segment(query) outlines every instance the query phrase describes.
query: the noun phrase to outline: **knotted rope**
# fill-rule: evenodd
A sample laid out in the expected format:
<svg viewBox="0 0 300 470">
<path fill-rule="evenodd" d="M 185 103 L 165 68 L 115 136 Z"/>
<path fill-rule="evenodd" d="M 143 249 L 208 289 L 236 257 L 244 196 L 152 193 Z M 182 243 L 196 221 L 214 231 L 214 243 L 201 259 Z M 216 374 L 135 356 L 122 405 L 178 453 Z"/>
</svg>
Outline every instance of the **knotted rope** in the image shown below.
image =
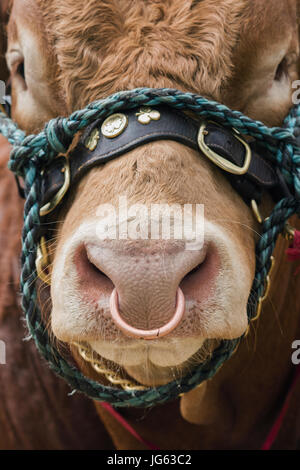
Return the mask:
<svg viewBox="0 0 300 470">
<path fill-rule="evenodd" d="M 288 219 L 294 214 L 300 215 L 300 151 L 296 138 L 300 129 L 300 106 L 293 107 L 282 128 L 269 128 L 262 123 L 254 120 L 217 102 L 207 100 L 198 95 L 171 89 L 157 89 L 142 88 L 116 93 L 107 98 L 95 102 L 65 118 L 54 119 L 47 123 L 43 131 L 36 135 L 26 136 L 11 120 L 0 113 L 0 132 L 14 145 L 10 158 L 9 167 L 15 174 L 24 178 L 26 191 L 26 200 L 24 212 L 24 225 L 22 237 L 22 272 L 21 276 L 22 304 L 26 317 L 28 328 L 40 352 L 55 372 L 66 380 L 73 389 L 84 393 L 96 400 L 108 402 L 115 406 L 147 407 L 163 403 L 191 390 L 203 381 L 212 377 L 220 367 L 234 352 L 240 339 L 222 341 L 211 357 L 182 379 L 156 388 L 149 388 L 145 390 L 127 391 L 105 386 L 87 378 L 80 371 L 65 360 L 51 342 L 42 320 L 37 301 L 35 281 L 37 275 L 35 264 L 40 227 L 39 201 L 40 187 L 42 180 L 41 171 L 60 153 L 66 153 L 76 133 L 95 121 L 116 112 L 141 106 L 154 106 L 163 104 L 182 110 L 188 110 L 205 119 L 212 119 L 229 128 L 233 127 L 243 134 L 253 137 L 273 155 L 273 162 L 281 170 L 293 196 L 281 200 L 274 209 L 271 215 L 263 224 L 261 237 L 256 248 L 257 261 L 255 278 L 248 306 L 249 323 L 255 314 L 258 301 L 264 294 L 265 281 L 271 265 L 271 257 L 278 236 L 283 230 Z"/>
</svg>

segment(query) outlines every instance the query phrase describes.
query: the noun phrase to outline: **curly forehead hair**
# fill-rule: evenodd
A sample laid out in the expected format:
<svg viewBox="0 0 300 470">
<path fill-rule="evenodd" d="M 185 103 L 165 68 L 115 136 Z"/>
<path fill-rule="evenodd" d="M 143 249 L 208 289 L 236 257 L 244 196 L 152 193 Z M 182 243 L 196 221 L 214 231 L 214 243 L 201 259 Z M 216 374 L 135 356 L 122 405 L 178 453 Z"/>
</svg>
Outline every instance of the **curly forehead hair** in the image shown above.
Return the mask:
<svg viewBox="0 0 300 470">
<path fill-rule="evenodd" d="M 297 0 L 270 0 L 266 3 L 259 0 L 88 0 L 22 0 L 21 7 L 25 9 L 31 23 L 37 24 L 39 37 L 44 36 L 48 67 L 48 81 L 52 89 L 53 96 L 57 97 L 66 113 L 85 106 L 87 103 L 108 95 L 118 90 L 131 89 L 138 87 L 169 87 L 199 93 L 205 96 L 228 104 L 226 93 L 237 88 L 231 84 L 238 72 L 239 83 L 245 83 L 250 65 L 266 50 L 270 41 L 274 42 L 285 37 L 288 26 L 286 22 L 287 16 L 295 18 Z M 230 104 L 234 107 L 236 102 L 231 98 Z M 1 6 L 12 2 L 5 0 Z"/>
<path fill-rule="evenodd" d="M 218 97 L 220 88 L 232 73 L 232 51 L 238 39 L 241 17 L 245 0 L 206 0 L 202 1 L 188 0 L 135 1 L 127 0 L 88 0 L 83 3 L 81 0 L 36 0 L 43 14 L 49 42 L 53 49 L 59 69 L 59 82 L 66 93 L 66 101 L 70 109 L 87 104 L 87 102 L 121 89 L 127 89 L 141 86 L 160 87 L 176 87 L 186 91 L 199 91 L 200 86 L 204 93 Z"/>
</svg>

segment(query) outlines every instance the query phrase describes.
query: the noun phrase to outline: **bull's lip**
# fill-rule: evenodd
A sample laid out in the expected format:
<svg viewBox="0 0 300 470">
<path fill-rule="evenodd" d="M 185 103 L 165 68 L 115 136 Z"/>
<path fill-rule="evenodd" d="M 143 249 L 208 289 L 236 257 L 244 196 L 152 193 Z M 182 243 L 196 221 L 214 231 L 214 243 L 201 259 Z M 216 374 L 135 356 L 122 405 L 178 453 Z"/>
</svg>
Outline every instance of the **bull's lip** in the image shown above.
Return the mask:
<svg viewBox="0 0 300 470">
<path fill-rule="evenodd" d="M 149 341 L 137 341 L 120 346 L 120 343 L 115 347 L 109 343 L 93 341 L 88 342 L 90 348 L 97 354 L 105 359 L 116 363 L 123 367 L 136 366 L 140 366 L 144 364 L 151 363 L 155 366 L 160 367 L 177 367 L 189 360 L 199 353 L 203 349 L 204 343 L 206 346 L 214 340 L 206 340 L 205 338 L 191 337 L 164 341 L 159 340 L 149 343 Z"/>
<path fill-rule="evenodd" d="M 219 341 L 215 340 L 204 340 L 202 346 L 190 357 L 176 365 L 172 366 L 161 366 L 149 361 L 145 364 L 144 363 L 133 365 L 123 365 L 107 359 L 96 351 L 90 344 L 86 343 L 84 347 L 89 350 L 90 354 L 98 363 L 102 361 L 104 365 L 109 363 L 112 370 L 118 370 L 117 375 L 124 378 L 126 375 L 132 378 L 136 382 L 146 387 L 161 386 L 178 379 L 207 360 L 219 344 Z M 102 374 L 95 368 L 99 376 L 99 383 Z M 80 343 L 73 343 L 78 347 L 80 347 Z M 87 363 L 91 363 L 91 361 L 84 360 Z"/>
</svg>

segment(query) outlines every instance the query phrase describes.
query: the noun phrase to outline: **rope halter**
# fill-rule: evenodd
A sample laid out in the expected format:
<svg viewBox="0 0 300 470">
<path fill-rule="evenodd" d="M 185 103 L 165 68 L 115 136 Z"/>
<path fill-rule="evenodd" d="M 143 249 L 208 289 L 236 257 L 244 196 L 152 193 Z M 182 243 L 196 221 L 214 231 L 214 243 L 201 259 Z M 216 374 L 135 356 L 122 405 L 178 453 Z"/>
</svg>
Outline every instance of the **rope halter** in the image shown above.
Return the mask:
<svg viewBox="0 0 300 470">
<path fill-rule="evenodd" d="M 266 153 L 271 164 L 276 170 L 281 180 L 281 187 L 285 188 L 268 219 L 262 222 L 262 234 L 256 246 L 257 265 L 248 310 L 249 323 L 259 314 L 270 285 L 269 272 L 272 266 L 272 255 L 278 236 L 286 230 L 288 219 L 295 214 L 300 215 L 300 147 L 296 137 L 300 129 L 300 106 L 293 106 L 282 127 L 271 128 L 221 104 L 204 98 L 198 95 L 171 89 L 157 89 L 142 88 L 121 92 L 90 104 L 84 109 L 74 112 L 69 117 L 52 119 L 39 134 L 26 136 L 13 121 L 2 113 L 0 115 L 0 131 L 13 146 L 8 167 L 16 176 L 24 179 L 26 200 L 24 211 L 24 225 L 22 239 L 22 271 L 21 276 L 22 304 L 26 317 L 28 327 L 38 349 L 55 373 L 64 378 L 73 389 L 84 393 L 93 399 L 108 402 L 115 406 L 149 407 L 169 401 L 191 390 L 214 375 L 225 361 L 229 359 L 235 350 L 241 338 L 222 341 L 209 358 L 181 379 L 156 388 L 128 389 L 124 390 L 113 386 L 105 386 L 86 377 L 73 365 L 64 358 L 51 342 L 41 317 L 41 313 L 37 303 L 37 294 L 35 280 L 37 275 L 36 262 L 41 236 L 41 220 L 59 204 L 67 192 L 70 182 L 70 173 L 66 171 L 62 190 L 49 205 L 42 205 L 41 196 L 43 183 L 47 175 L 47 171 L 59 154 L 66 154 L 76 133 L 105 120 L 110 115 L 121 112 L 126 113 L 141 107 L 157 107 L 162 106 L 173 111 L 189 111 L 201 121 L 213 121 L 240 140 L 245 149 L 244 170 L 248 170 L 251 160 L 251 152 L 242 135 L 250 136 Z M 206 127 L 199 128 L 198 143 L 203 153 L 226 172 L 228 162 L 215 157 L 210 151 L 212 147 L 205 140 Z M 44 258 L 40 251 L 40 260 Z M 259 212 L 256 204 L 257 217 Z"/>
</svg>

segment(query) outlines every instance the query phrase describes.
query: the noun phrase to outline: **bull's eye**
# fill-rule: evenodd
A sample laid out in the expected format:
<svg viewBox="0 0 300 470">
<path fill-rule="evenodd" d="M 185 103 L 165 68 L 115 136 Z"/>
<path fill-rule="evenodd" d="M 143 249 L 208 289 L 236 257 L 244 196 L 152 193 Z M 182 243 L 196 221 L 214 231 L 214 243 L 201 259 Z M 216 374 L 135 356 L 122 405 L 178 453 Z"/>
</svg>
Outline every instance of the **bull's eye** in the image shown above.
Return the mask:
<svg viewBox="0 0 300 470">
<path fill-rule="evenodd" d="M 278 82 L 282 81 L 290 77 L 290 75 L 294 67 L 295 67 L 299 60 L 298 53 L 294 52 L 289 52 L 291 53 L 286 54 L 277 67 L 274 77 L 274 80 Z"/>
<path fill-rule="evenodd" d="M 280 62 L 280 63 L 277 68 L 275 75 L 275 81 L 280 81 L 285 77 L 288 75 L 288 61 L 286 57 Z"/>
<path fill-rule="evenodd" d="M 16 70 L 16 74 L 19 75 L 25 82 L 25 68 L 24 61 L 23 61 L 19 63 Z"/>
</svg>

